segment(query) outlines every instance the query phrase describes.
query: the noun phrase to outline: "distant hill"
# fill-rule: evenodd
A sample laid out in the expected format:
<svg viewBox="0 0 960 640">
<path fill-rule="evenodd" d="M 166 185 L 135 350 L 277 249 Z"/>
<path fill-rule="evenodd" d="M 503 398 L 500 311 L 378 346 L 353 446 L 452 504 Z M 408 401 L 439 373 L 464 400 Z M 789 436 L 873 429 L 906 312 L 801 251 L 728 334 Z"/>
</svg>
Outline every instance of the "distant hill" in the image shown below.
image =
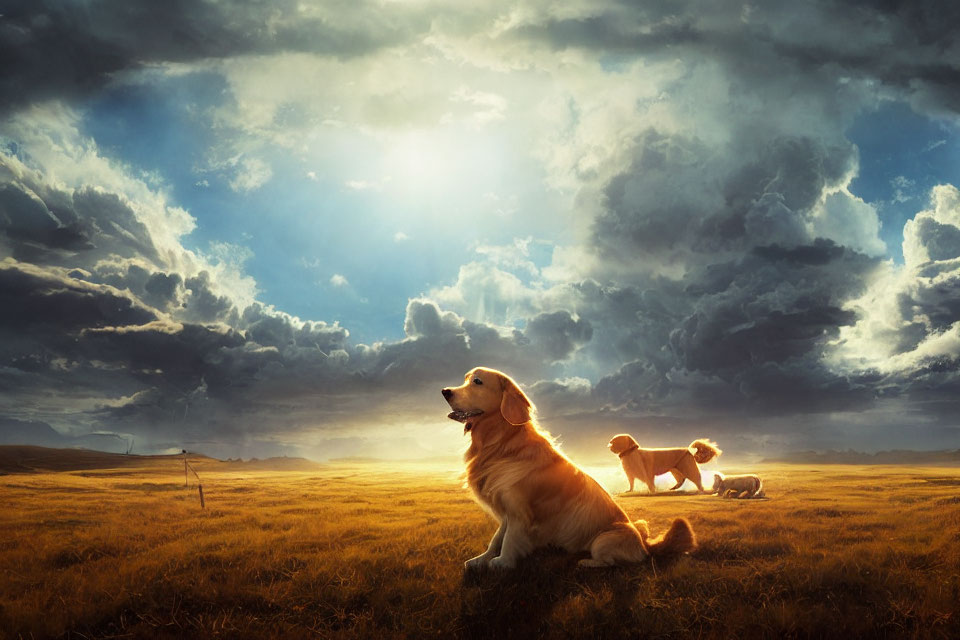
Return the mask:
<svg viewBox="0 0 960 640">
<path fill-rule="evenodd" d="M 960 449 L 956 450 L 926 451 L 899 450 L 883 451 L 871 454 L 852 450 L 842 451 L 805 451 L 789 453 L 776 457 L 764 459 L 764 463 L 842 464 L 869 465 L 873 464 L 894 465 L 900 464 L 913 465 L 938 464 L 960 465 Z"/>
<path fill-rule="evenodd" d="M 146 466 L 165 461 L 175 462 L 181 455 L 157 455 L 145 456 L 120 454 L 83 449 L 61 448 L 54 448 L 26 445 L 1 445 L 0 450 L 0 473 L 18 473 L 38 471 L 65 471 Z M 211 461 L 216 460 L 199 454 L 190 454 L 190 462 Z"/>
<path fill-rule="evenodd" d="M 155 467 L 159 464 L 179 465 L 182 470 L 181 455 L 132 455 L 96 451 L 85 449 L 55 448 L 27 445 L 0 445 L 0 474 L 25 473 L 51 471 L 73 471 L 80 470 Z M 213 469 L 221 471 L 265 470 L 270 471 L 307 471 L 322 468 L 321 464 L 302 458 L 277 457 L 260 460 L 254 459 L 248 461 L 238 460 L 223 461 L 197 453 L 188 453 L 188 459 L 198 470 Z"/>
</svg>

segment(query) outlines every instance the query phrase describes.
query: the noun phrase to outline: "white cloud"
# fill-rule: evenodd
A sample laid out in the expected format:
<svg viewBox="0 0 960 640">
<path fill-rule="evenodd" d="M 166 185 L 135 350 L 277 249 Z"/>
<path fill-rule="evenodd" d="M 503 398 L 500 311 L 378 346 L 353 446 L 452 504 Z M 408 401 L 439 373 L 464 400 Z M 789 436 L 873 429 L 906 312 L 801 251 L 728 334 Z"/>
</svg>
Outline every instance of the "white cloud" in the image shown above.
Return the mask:
<svg viewBox="0 0 960 640">
<path fill-rule="evenodd" d="M 341 274 L 333 274 L 329 280 L 330 284 L 335 287 L 346 287 L 350 285 L 346 277 Z"/>
<path fill-rule="evenodd" d="M 516 272 L 522 272 L 529 276 L 535 277 L 539 276 L 539 270 L 530 259 L 530 245 L 535 241 L 529 236 L 525 238 L 514 238 L 512 243 L 505 245 L 490 245 L 480 244 L 475 249 L 476 253 L 484 257 L 491 263 L 499 267 Z"/>
<path fill-rule="evenodd" d="M 842 328 L 827 359 L 833 366 L 846 371 L 875 369 L 885 373 L 909 373 L 930 359 L 942 356 L 959 357 L 960 351 L 957 347 L 958 323 L 951 321 L 948 312 L 954 292 L 960 288 L 960 191 L 952 185 L 938 185 L 931 190 L 931 208 L 919 212 L 904 225 L 903 251 L 905 263 L 902 267 L 889 262 L 880 269 L 862 297 L 848 303 L 848 307 L 856 311 L 859 317 L 855 325 Z"/>
<path fill-rule="evenodd" d="M 536 313 L 536 292 L 529 288 L 515 275 L 486 262 L 470 262 L 460 268 L 456 282 L 452 285 L 432 290 L 430 296 L 445 308 L 452 309 L 465 317 L 477 322 L 484 322 L 504 326 L 509 326 Z"/>
<path fill-rule="evenodd" d="M 473 90 L 465 86 L 461 86 L 449 96 L 452 102 L 466 103 L 477 108 L 470 116 L 471 122 L 481 125 L 504 119 L 507 106 L 507 99 L 498 94 Z"/>
<path fill-rule="evenodd" d="M 405 241 L 409 239 L 408 235 L 402 231 L 396 231 L 393 237 L 395 242 L 400 243 Z"/>
<path fill-rule="evenodd" d="M 879 238 L 880 222 L 875 208 L 843 187 L 835 191 L 825 192 L 817 206 L 813 209 L 809 224 L 811 236 L 828 238 L 840 244 L 851 247 L 869 255 L 878 256 L 884 255 L 887 249 L 886 244 Z"/>
<path fill-rule="evenodd" d="M 344 183 L 347 188 L 354 191 L 363 191 L 374 190 L 378 191 L 382 188 L 379 182 L 375 182 L 366 180 L 349 180 Z"/>
<path fill-rule="evenodd" d="M 271 167 L 264 161 L 258 158 L 247 157 L 238 161 L 237 165 L 238 167 L 234 176 L 230 181 L 230 185 L 233 190 L 239 192 L 247 192 L 255 190 L 267 183 L 274 176 Z"/>
<path fill-rule="evenodd" d="M 519 207 L 518 203 L 519 201 L 516 195 L 512 195 L 504 197 L 492 192 L 488 192 L 483 194 L 483 200 L 485 204 L 490 210 L 494 214 L 501 217 L 509 217 L 517 213 Z"/>
<path fill-rule="evenodd" d="M 892 200 L 895 203 L 902 203 L 913 199 L 917 196 L 913 192 L 917 182 L 902 175 L 898 175 L 889 182 L 894 189 L 894 194 Z"/>
<path fill-rule="evenodd" d="M 912 350 L 892 356 L 889 361 L 884 364 L 884 369 L 890 371 L 910 372 L 924 364 L 942 357 L 947 357 L 953 359 L 960 358 L 960 320 L 943 331 L 936 331 L 929 334 Z"/>
<path fill-rule="evenodd" d="M 211 241 L 209 248 L 208 256 L 217 262 L 226 264 L 236 269 L 242 269 L 244 264 L 250 259 L 254 257 L 254 253 L 250 248 L 240 245 L 225 242 Z"/>
<path fill-rule="evenodd" d="M 943 226 L 960 230 L 960 190 L 951 185 L 936 185 L 931 192 L 931 202 L 933 208 L 919 212 L 912 220 L 907 221 L 904 230 L 903 253 L 905 261 L 910 267 L 917 267 L 928 261 L 956 257 L 952 247 L 938 247 L 943 235 L 937 232 Z M 943 251 L 948 252 L 944 256 Z"/>
</svg>

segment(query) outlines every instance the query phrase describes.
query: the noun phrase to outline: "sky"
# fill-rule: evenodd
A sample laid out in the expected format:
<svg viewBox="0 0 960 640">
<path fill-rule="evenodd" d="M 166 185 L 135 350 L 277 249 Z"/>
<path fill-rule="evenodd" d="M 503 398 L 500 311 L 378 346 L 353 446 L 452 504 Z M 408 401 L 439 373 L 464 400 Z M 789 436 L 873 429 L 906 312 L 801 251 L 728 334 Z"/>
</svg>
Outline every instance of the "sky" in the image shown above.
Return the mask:
<svg viewBox="0 0 960 640">
<path fill-rule="evenodd" d="M 223 457 L 284 455 L 440 459 L 457 455 L 467 443 L 438 392 L 476 365 L 499 368 L 517 379 L 537 407 L 540 421 L 579 460 L 605 462 L 607 438 L 628 431 L 645 446 L 676 446 L 705 435 L 733 454 L 764 456 L 805 449 L 939 449 L 960 447 L 960 42 L 960 6 L 934 2 L 400 2 L 92 1 L 12 0 L 0 14 L 0 442 L 94 446 L 148 452 L 189 449 Z"/>
</svg>

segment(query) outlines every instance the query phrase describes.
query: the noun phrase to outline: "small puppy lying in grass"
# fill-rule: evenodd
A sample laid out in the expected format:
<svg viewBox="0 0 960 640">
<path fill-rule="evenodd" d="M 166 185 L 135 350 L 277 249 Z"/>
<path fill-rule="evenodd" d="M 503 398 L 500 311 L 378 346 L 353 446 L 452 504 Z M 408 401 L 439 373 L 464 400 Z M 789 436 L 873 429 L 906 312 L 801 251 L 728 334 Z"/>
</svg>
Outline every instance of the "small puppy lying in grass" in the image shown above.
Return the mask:
<svg viewBox="0 0 960 640">
<path fill-rule="evenodd" d="M 696 547 L 694 532 L 684 518 L 676 518 L 662 538 L 651 541 L 645 521 L 632 521 L 605 490 L 559 451 L 548 434 L 540 430 L 534 418 L 535 407 L 509 376 L 491 369 L 477 368 L 467 373 L 461 386 L 442 389 L 442 393 L 452 410 L 447 417 L 464 424 L 464 434 L 470 433 L 471 444 L 465 455 L 467 482 L 476 499 L 500 524 L 485 552 L 465 562 L 467 568 L 513 568 L 519 560 L 540 547 L 555 546 L 571 552 L 590 552 L 590 557 L 580 561 L 581 566 L 596 567 L 644 561 L 648 555 L 678 555 Z"/>
<path fill-rule="evenodd" d="M 720 455 L 721 451 L 714 442 L 704 439 L 695 440 L 686 448 L 640 448 L 636 440 L 628 434 L 618 434 L 612 438 L 608 444 L 609 450 L 620 457 L 622 466 L 630 484 L 630 492 L 633 492 L 635 479 L 645 483 L 651 493 L 656 493 L 655 477 L 668 472 L 674 476 L 676 483 L 670 490 L 678 489 L 686 479 L 690 479 L 702 494 L 704 490 L 701 481 L 701 475 L 698 464 L 703 464 Z"/>
<path fill-rule="evenodd" d="M 714 474 L 713 492 L 724 498 L 755 498 L 764 497 L 761 479 L 756 475 L 751 474 L 743 475 L 736 475 L 724 476 L 720 474 Z"/>
</svg>

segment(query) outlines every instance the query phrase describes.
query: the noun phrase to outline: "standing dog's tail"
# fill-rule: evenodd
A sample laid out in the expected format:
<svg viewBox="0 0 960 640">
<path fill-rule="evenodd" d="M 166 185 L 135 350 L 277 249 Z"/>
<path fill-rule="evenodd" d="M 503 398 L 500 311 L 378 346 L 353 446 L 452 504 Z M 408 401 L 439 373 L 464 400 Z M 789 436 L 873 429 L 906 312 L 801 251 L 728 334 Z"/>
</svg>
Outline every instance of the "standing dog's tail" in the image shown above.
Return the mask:
<svg viewBox="0 0 960 640">
<path fill-rule="evenodd" d="M 649 532 L 645 521 L 637 521 L 633 523 L 640 533 L 649 554 L 654 557 L 675 556 L 695 549 L 697 545 L 696 538 L 691 526 L 685 518 L 676 518 L 665 533 L 654 539 L 648 539 Z"/>
<path fill-rule="evenodd" d="M 694 457 L 696 463 L 701 464 L 708 462 L 722 453 L 714 441 L 703 439 L 699 439 L 692 442 L 688 448 L 695 450 Z"/>
</svg>

